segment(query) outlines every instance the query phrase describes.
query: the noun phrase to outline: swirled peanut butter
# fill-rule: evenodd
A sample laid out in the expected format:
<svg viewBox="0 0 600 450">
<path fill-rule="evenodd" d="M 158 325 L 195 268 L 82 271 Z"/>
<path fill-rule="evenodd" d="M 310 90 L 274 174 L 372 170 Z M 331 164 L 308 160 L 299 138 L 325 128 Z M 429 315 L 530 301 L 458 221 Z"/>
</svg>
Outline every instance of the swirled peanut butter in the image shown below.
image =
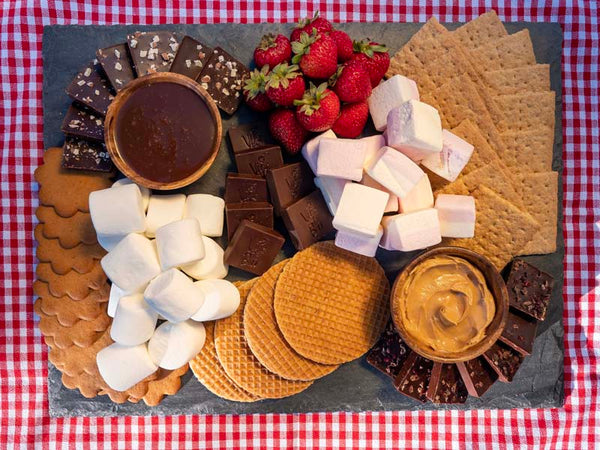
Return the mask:
<svg viewBox="0 0 600 450">
<path fill-rule="evenodd" d="M 439 354 L 451 354 L 465 350 L 481 341 L 486 336 L 486 329 L 493 319 L 495 312 L 495 301 L 488 287 L 484 276 L 480 270 L 463 258 L 451 256 L 436 256 L 425 260 L 416 266 L 410 273 L 400 293 L 400 306 L 401 319 L 406 330 L 412 337 Z"/>
</svg>

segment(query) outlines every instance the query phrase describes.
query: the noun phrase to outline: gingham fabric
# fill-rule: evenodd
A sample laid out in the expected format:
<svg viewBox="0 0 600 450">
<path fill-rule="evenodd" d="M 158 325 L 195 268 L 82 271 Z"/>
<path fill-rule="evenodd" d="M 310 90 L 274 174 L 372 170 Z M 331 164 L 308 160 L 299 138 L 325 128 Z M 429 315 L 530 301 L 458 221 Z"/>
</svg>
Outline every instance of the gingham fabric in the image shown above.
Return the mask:
<svg viewBox="0 0 600 450">
<path fill-rule="evenodd" d="M 599 74 L 598 2 L 533 2 L 536 6 L 512 6 L 510 1 L 451 2 L 425 1 L 368 2 L 358 3 L 330 1 L 308 4 L 304 1 L 284 3 L 263 0 L 238 2 L 212 0 L 193 6 L 191 1 L 162 0 L 146 1 L 55 1 L 4 1 L 0 3 L 0 80 L 2 150 L 0 166 L 0 311 L 3 323 L 0 327 L 0 448 L 97 448 L 175 447 L 226 448 L 413 448 L 555 448 L 589 449 L 600 446 L 600 308 L 596 278 L 600 266 L 598 217 L 600 213 Z M 563 409 L 483 411 L 347 413 L 226 416 L 129 417 L 50 419 L 48 413 L 47 382 L 47 352 L 37 327 L 33 311 L 34 243 L 33 239 L 34 211 L 38 203 L 33 171 L 42 161 L 42 33 L 44 24 L 126 24 L 292 21 L 318 11 L 332 21 L 425 22 L 432 14 L 442 21 L 467 21 L 493 7 L 504 21 L 559 21 L 564 31 L 562 62 L 563 82 L 564 237 L 567 245 L 564 265 L 565 387 L 566 403 Z"/>
</svg>

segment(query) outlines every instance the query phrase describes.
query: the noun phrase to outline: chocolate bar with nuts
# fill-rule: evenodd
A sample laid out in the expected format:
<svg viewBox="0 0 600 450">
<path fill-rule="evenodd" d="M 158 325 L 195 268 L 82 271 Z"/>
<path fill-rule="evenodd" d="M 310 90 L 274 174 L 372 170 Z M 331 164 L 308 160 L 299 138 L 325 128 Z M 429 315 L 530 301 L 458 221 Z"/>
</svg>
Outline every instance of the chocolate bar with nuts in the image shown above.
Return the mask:
<svg viewBox="0 0 600 450">
<path fill-rule="evenodd" d="M 74 102 L 69 108 L 66 113 L 61 127 L 61 131 L 68 135 L 99 141 L 104 141 L 104 118 L 95 112 L 91 112 L 80 107 Z"/>
<path fill-rule="evenodd" d="M 82 69 L 76 76 L 66 89 L 67 95 L 77 102 L 105 117 L 109 105 L 114 98 L 109 82 L 102 74 L 102 70 L 96 59 Z"/>
<path fill-rule="evenodd" d="M 106 76 L 110 82 L 114 90 L 117 92 L 121 90 L 131 81 L 135 79 L 135 75 L 132 64 L 130 60 L 126 42 L 109 47 L 97 50 L 96 56 Z"/>
<path fill-rule="evenodd" d="M 499 377 L 496 373 L 485 360 L 482 356 L 468 361 L 455 363 L 465 384 L 469 395 L 476 397 L 481 397 L 493 384 Z"/>
<path fill-rule="evenodd" d="M 100 172 L 112 172 L 114 168 L 112 161 L 104 143 L 95 141 L 86 140 L 71 136 L 67 136 L 63 148 L 63 152 L 62 167 L 66 169 L 73 169 Z"/>
<path fill-rule="evenodd" d="M 173 32 L 165 31 L 139 32 L 139 31 L 127 36 L 127 41 L 131 57 L 138 77 L 158 72 L 168 72 L 170 69 L 179 47 L 179 42 L 177 34 Z"/>
<path fill-rule="evenodd" d="M 553 277 L 521 259 L 516 259 L 512 263 L 506 284 L 510 302 L 510 306 L 523 312 L 538 320 L 544 320 L 551 295 L 554 281 Z"/>
<path fill-rule="evenodd" d="M 212 54 L 213 49 L 189 36 L 184 36 L 180 44 L 170 69 L 171 72 L 182 74 L 194 80 L 196 80 L 202 71 L 207 60 Z"/>
<path fill-rule="evenodd" d="M 517 352 L 499 340 L 494 345 L 483 354 L 484 357 L 498 375 L 501 382 L 511 382 L 523 361 L 524 356 Z"/>
<path fill-rule="evenodd" d="M 435 362 L 432 370 L 430 382 L 425 396 L 434 403 L 439 404 L 460 404 L 466 402 L 468 395 L 467 389 L 455 364 L 448 364 Z"/>
<path fill-rule="evenodd" d="M 499 339 L 523 355 L 530 355 L 532 350 L 534 341 L 536 336 L 537 326 L 537 320 L 517 310 L 510 309 L 508 314 L 506 324 L 502 333 Z"/>
<path fill-rule="evenodd" d="M 393 382 L 395 388 L 401 393 L 405 395 L 421 402 L 426 402 L 427 399 L 426 394 L 430 381 L 432 368 L 434 363 L 430 360 L 422 357 L 416 353 L 411 351 L 411 352 L 402 365 L 400 370 L 395 378 Z"/>
<path fill-rule="evenodd" d="M 399 372 L 402 365 L 410 353 L 410 350 L 398 334 L 392 321 L 390 320 L 387 325 L 386 328 L 376 344 L 367 354 L 367 362 L 381 372 L 393 378 L 395 378 Z"/>
</svg>

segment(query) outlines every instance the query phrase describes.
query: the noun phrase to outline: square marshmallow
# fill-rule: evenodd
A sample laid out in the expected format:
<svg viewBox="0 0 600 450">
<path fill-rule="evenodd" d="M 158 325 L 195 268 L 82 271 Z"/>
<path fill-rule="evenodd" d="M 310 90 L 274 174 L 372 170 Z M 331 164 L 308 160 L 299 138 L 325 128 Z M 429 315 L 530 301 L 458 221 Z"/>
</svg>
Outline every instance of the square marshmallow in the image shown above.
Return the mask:
<svg viewBox="0 0 600 450">
<path fill-rule="evenodd" d="M 169 223 L 183 218 L 185 208 L 186 196 L 183 194 L 173 194 L 171 195 L 155 195 L 151 196 L 146 217 L 146 235 L 149 237 L 154 237 L 157 229 Z"/>
<path fill-rule="evenodd" d="M 398 197 L 382 185 L 372 178 L 369 174 L 365 172 L 362 179 L 361 184 L 384 192 L 388 193 L 389 197 L 384 211 L 385 213 L 392 212 L 398 212 L 399 205 L 399 201 Z"/>
<path fill-rule="evenodd" d="M 367 144 L 361 140 L 322 138 L 319 144 L 317 171 L 317 176 L 328 176 L 357 181 L 362 179 L 363 166 L 367 149 Z"/>
<path fill-rule="evenodd" d="M 219 197 L 207 194 L 193 194 L 187 196 L 185 204 L 184 218 L 194 217 L 199 221 L 203 235 L 211 237 L 219 237 L 223 234 L 224 212 L 225 204 L 223 199 Z"/>
<path fill-rule="evenodd" d="M 337 247 L 342 248 L 355 253 L 370 257 L 375 256 L 378 247 L 383 233 L 383 229 L 380 225 L 377 234 L 373 237 L 368 237 L 358 234 L 339 231 L 336 233 L 335 244 Z"/>
<path fill-rule="evenodd" d="M 382 239 L 382 246 L 389 250 L 395 250 L 407 252 L 425 248 L 437 244 L 441 242 L 440 225 L 437 210 L 432 208 L 408 213 L 399 214 L 394 216 L 388 216 L 383 218 L 384 235 Z"/>
<path fill-rule="evenodd" d="M 347 184 L 352 183 L 350 181 L 339 178 L 329 177 L 316 177 L 314 180 L 315 185 L 320 189 L 324 199 L 331 214 L 335 215 L 341 197 L 344 189 Z"/>
<path fill-rule="evenodd" d="M 379 227 L 389 197 L 388 193 L 359 184 L 353 183 L 348 183 L 345 187 L 335 215 L 333 219 L 333 225 L 336 230 L 352 233 L 357 233 L 366 237 L 373 237 L 377 235 Z"/>
<path fill-rule="evenodd" d="M 442 137 L 443 144 L 442 151 L 438 154 L 432 154 L 421 161 L 421 164 L 439 176 L 449 181 L 455 181 L 458 176 L 470 160 L 475 147 L 447 130 L 442 130 Z"/>
<path fill-rule="evenodd" d="M 390 110 L 412 99 L 419 100 L 419 94 L 417 84 L 412 80 L 401 75 L 396 75 L 379 84 L 372 92 L 368 100 L 369 109 L 375 128 L 379 131 L 385 130 L 387 126 L 387 117 Z"/>
<path fill-rule="evenodd" d="M 305 159 L 315 175 L 317 174 L 317 164 L 319 145 L 320 140 L 324 138 L 331 138 L 335 139 L 337 137 L 335 133 L 330 129 L 310 140 L 303 145 L 301 152 Z"/>
<path fill-rule="evenodd" d="M 395 148 L 417 162 L 431 155 L 442 151 L 442 129 L 441 120 L 437 110 L 431 106 L 416 100 L 411 100 L 390 111 L 387 118 L 387 140 L 388 146 Z"/>
<path fill-rule="evenodd" d="M 363 168 L 366 168 L 377 154 L 382 147 L 386 146 L 385 139 L 383 135 L 375 135 L 367 137 L 360 139 L 360 140 L 366 143 L 367 147 Z"/>
<path fill-rule="evenodd" d="M 403 213 L 411 212 L 423 209 L 433 208 L 434 204 L 434 199 L 429 177 L 425 174 L 413 189 L 404 197 L 399 199 L 398 204 L 400 212 Z"/>
<path fill-rule="evenodd" d="M 475 232 L 476 212 L 475 200 L 472 196 L 441 194 L 436 198 L 435 208 L 438 212 L 441 234 L 443 237 L 466 238 L 472 238 Z"/>
<path fill-rule="evenodd" d="M 405 197 L 417 184 L 426 175 L 418 165 L 402 153 L 390 147 L 383 147 L 378 153 L 368 167 L 366 171 L 372 178 L 400 198 Z"/>
<path fill-rule="evenodd" d="M 90 213 L 93 225 L 97 233 L 107 236 L 124 235 L 131 233 L 143 232 L 146 227 L 142 195 L 137 185 L 129 184 L 105 189 L 92 192 L 89 196 L 89 205 Z"/>
</svg>

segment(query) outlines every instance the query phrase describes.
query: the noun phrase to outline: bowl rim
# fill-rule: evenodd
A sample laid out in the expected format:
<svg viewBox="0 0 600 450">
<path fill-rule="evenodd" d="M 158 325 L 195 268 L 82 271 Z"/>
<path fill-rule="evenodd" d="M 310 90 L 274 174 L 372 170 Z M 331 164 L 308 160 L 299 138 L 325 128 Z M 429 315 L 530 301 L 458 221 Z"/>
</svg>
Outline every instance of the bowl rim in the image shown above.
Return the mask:
<svg viewBox="0 0 600 450">
<path fill-rule="evenodd" d="M 207 91 L 194 80 L 186 76 L 171 72 L 158 72 L 133 79 L 124 89 L 119 92 L 109 106 L 105 119 L 105 145 L 114 164 L 123 174 L 137 184 L 151 189 L 162 190 L 170 190 L 184 187 L 196 181 L 208 171 L 214 162 L 219 151 L 221 143 L 223 130 L 221 115 L 215 102 Z M 186 87 L 198 95 L 206 104 L 213 119 L 216 130 L 214 142 L 208 159 L 193 173 L 182 179 L 169 182 L 161 182 L 149 179 L 141 175 L 125 161 L 118 147 L 116 137 L 116 126 L 118 114 L 122 106 L 133 92 L 144 86 L 167 82 L 173 83 Z"/>
<path fill-rule="evenodd" d="M 454 363 L 468 361 L 476 358 L 484 353 L 495 344 L 505 328 L 509 307 L 509 300 L 506 285 L 499 271 L 488 258 L 476 252 L 462 247 L 448 246 L 441 246 L 424 251 L 404 267 L 395 279 L 390 296 L 390 308 L 393 323 L 400 336 L 413 351 L 426 358 L 440 363 Z M 410 272 L 419 264 L 425 260 L 440 255 L 457 256 L 467 260 L 480 270 L 484 276 L 495 301 L 496 309 L 492 322 L 488 325 L 486 335 L 480 342 L 465 350 L 454 354 L 440 355 L 433 350 L 423 345 L 406 331 L 402 323 L 398 323 L 394 309 L 396 295 L 404 284 Z"/>
</svg>

